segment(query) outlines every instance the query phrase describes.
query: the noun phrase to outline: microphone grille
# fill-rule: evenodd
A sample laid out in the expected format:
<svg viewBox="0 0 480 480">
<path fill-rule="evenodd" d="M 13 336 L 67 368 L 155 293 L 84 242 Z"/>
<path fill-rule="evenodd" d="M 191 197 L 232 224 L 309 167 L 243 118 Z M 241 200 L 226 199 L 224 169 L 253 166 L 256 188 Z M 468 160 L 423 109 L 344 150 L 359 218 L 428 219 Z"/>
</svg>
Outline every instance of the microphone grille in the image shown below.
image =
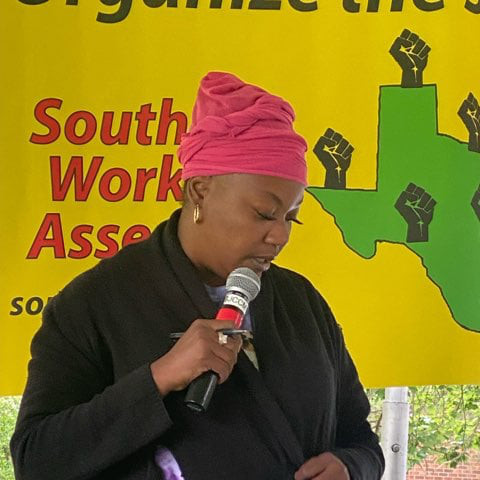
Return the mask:
<svg viewBox="0 0 480 480">
<path fill-rule="evenodd" d="M 258 294 L 260 290 L 260 278 L 254 271 L 246 267 L 240 267 L 233 270 L 229 275 L 226 281 L 226 288 L 227 292 L 232 290 L 239 291 L 246 295 L 248 302 L 252 301 Z"/>
</svg>

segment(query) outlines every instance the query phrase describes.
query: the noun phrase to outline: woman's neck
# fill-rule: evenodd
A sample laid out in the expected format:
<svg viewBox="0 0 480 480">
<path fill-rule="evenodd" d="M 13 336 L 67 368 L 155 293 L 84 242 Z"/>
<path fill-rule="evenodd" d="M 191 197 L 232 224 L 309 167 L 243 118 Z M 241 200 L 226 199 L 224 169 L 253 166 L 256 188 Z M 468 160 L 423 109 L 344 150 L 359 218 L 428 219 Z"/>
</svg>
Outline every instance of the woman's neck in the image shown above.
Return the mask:
<svg viewBox="0 0 480 480">
<path fill-rule="evenodd" d="M 204 259 L 206 255 L 203 253 L 207 247 L 203 243 L 203 239 L 201 227 L 193 222 L 193 211 L 192 213 L 186 204 L 182 209 L 179 220 L 177 233 L 180 244 L 184 252 L 196 269 L 202 282 L 213 287 L 225 285 L 225 280 L 217 276 L 213 271 L 208 268 Z"/>
</svg>

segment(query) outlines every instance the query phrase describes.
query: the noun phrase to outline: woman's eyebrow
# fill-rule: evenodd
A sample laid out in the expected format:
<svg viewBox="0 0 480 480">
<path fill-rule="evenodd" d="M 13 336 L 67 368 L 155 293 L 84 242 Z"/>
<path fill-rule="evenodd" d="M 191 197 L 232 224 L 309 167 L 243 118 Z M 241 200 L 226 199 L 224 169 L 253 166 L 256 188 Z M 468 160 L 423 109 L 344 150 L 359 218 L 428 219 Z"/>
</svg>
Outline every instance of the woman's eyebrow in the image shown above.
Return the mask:
<svg viewBox="0 0 480 480">
<path fill-rule="evenodd" d="M 278 205 L 283 206 L 283 202 L 280 197 L 279 197 L 274 193 L 270 191 L 265 192 L 275 201 Z"/>
<path fill-rule="evenodd" d="M 266 191 L 266 192 L 278 205 L 283 207 L 284 205 L 282 200 L 279 196 L 274 193 L 270 191 Z M 303 196 L 302 199 L 299 201 L 297 205 L 295 205 L 293 209 L 298 209 L 303 201 Z"/>
</svg>

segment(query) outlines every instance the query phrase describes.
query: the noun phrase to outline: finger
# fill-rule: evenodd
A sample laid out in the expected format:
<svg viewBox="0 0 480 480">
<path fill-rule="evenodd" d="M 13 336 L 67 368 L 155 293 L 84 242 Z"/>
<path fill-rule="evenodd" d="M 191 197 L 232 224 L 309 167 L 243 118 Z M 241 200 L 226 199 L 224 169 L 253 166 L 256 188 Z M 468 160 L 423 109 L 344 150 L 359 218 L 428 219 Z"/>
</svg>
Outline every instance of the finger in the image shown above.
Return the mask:
<svg viewBox="0 0 480 480">
<path fill-rule="evenodd" d="M 348 146 L 349 145 L 348 141 L 344 138 L 339 142 L 337 149 L 336 150 L 339 154 L 343 155 L 343 154 L 345 150 Z"/>
<path fill-rule="evenodd" d="M 222 382 L 226 380 L 230 374 L 237 360 L 237 353 L 218 344 L 216 345 L 212 345 L 209 353 L 203 363 L 203 365 L 209 369 L 213 370 L 218 373 L 220 377 Z"/>
<path fill-rule="evenodd" d="M 401 34 L 400 37 L 401 38 L 408 40 L 411 33 L 408 29 L 404 29 Z"/>
<path fill-rule="evenodd" d="M 419 54 L 419 57 L 422 59 L 424 59 L 428 54 L 431 50 L 431 49 L 432 48 L 427 45 L 425 45 L 425 46 Z"/>
<path fill-rule="evenodd" d="M 208 320 L 203 320 L 205 326 L 215 331 L 222 329 L 229 328 L 234 328 L 235 326 L 234 322 L 229 320 L 220 320 L 210 319 Z"/>
<path fill-rule="evenodd" d="M 343 462 L 337 457 L 329 452 L 325 452 L 321 456 L 325 466 L 324 470 L 315 476 L 312 476 L 312 480 L 316 479 L 319 480 L 350 480 L 350 476 L 347 468 Z"/>
<path fill-rule="evenodd" d="M 238 354 L 242 347 L 243 343 L 243 338 L 239 335 L 234 335 L 233 337 L 229 337 L 226 347 L 232 349 L 238 356 Z"/>
<path fill-rule="evenodd" d="M 223 345 L 217 343 L 212 345 L 211 346 L 211 350 L 212 354 L 227 363 L 232 369 L 237 360 L 237 352 L 231 349 L 227 348 Z"/>
<path fill-rule="evenodd" d="M 311 480 L 336 480 L 340 478 L 347 480 L 348 477 L 345 477 L 342 473 L 342 477 L 338 477 L 338 472 L 334 471 L 330 471 L 330 469 L 328 469 L 316 476 L 311 478 Z"/>
<path fill-rule="evenodd" d="M 416 186 L 415 191 L 414 189 L 413 194 L 419 196 L 417 197 L 421 197 L 425 191 L 424 189 L 418 186 Z"/>
<path fill-rule="evenodd" d="M 418 54 L 420 53 L 425 46 L 426 45 L 424 41 L 420 39 L 418 39 L 413 48 L 413 53 Z"/>
<path fill-rule="evenodd" d="M 411 32 L 409 37 L 408 40 L 413 44 L 419 40 L 419 36 L 416 34 L 412 32 Z"/>
<path fill-rule="evenodd" d="M 192 380 L 207 371 L 214 371 L 219 377 L 219 381 L 220 383 L 226 380 L 230 374 L 234 364 L 230 359 L 235 355 L 229 350 L 222 347 L 219 344 L 212 343 L 203 345 L 201 355 L 196 357 L 196 360 L 193 372 Z"/>
<path fill-rule="evenodd" d="M 471 98 L 472 96 L 471 102 L 474 109 L 477 110 L 479 106 L 478 102 L 475 96 L 474 97 L 472 93 Z"/>
<path fill-rule="evenodd" d="M 436 202 L 432 197 L 429 202 L 425 205 L 425 209 L 428 213 L 429 212 L 434 209 L 435 206 L 437 202 Z"/>
<path fill-rule="evenodd" d="M 310 479 L 315 476 L 321 474 L 326 468 L 328 464 L 328 457 L 326 457 L 322 454 L 311 458 L 302 465 L 296 473 L 294 478 L 297 480 Z"/>
<path fill-rule="evenodd" d="M 346 158 L 352 155 L 353 151 L 354 151 L 354 147 L 352 145 L 348 145 L 344 152 L 342 154 L 343 157 Z"/>
<path fill-rule="evenodd" d="M 466 100 L 471 103 L 474 104 L 475 100 L 476 100 L 475 97 L 472 92 L 470 92 Z"/>
<path fill-rule="evenodd" d="M 223 343 L 226 342 L 228 343 L 229 337 L 224 334 L 222 339 L 220 338 L 221 334 L 221 330 L 226 327 L 229 328 L 233 327 L 233 322 L 220 320 L 200 320 L 196 321 L 196 325 L 191 329 L 195 331 L 192 338 L 197 342 L 202 339 L 208 346 L 217 345 L 224 346 Z M 216 326 L 217 327 L 219 326 L 223 328 L 211 328 Z"/>
<path fill-rule="evenodd" d="M 335 142 L 337 144 L 341 141 L 343 137 L 342 136 L 340 133 L 336 132 L 335 132 L 333 136 L 332 137 L 332 138 Z"/>
<path fill-rule="evenodd" d="M 411 204 L 413 204 L 418 200 L 417 196 L 409 192 L 402 192 L 399 197 L 396 203 L 398 206 L 402 207 L 406 206 L 411 207 Z"/>
<path fill-rule="evenodd" d="M 227 348 L 237 354 L 240 350 L 242 346 L 243 341 L 240 335 L 236 335 L 232 336 L 228 336 L 227 338 L 227 342 L 221 346 L 225 348 Z"/>
<path fill-rule="evenodd" d="M 395 57 L 398 52 L 402 46 L 407 47 L 410 45 L 408 41 L 402 38 L 398 37 L 399 38 L 396 38 L 391 47 L 389 51 Z"/>
<path fill-rule="evenodd" d="M 210 360 L 206 365 L 205 371 L 212 371 L 216 373 L 219 377 L 218 381 L 219 385 L 227 380 L 232 370 L 228 364 L 219 358 L 215 357 Z"/>
<path fill-rule="evenodd" d="M 397 199 L 395 203 L 395 208 L 400 209 L 402 209 L 408 199 L 408 193 L 404 192 L 402 192 Z"/>
<path fill-rule="evenodd" d="M 325 146 L 332 147 L 336 144 L 335 143 L 331 138 L 328 138 L 324 136 L 322 136 L 317 143 L 314 150 L 316 149 L 322 151 L 324 147 Z"/>
<path fill-rule="evenodd" d="M 428 204 L 432 197 L 431 196 L 431 195 L 426 192 L 424 193 L 423 193 L 419 200 L 418 205 L 418 207 L 423 208 Z"/>
<path fill-rule="evenodd" d="M 328 138 L 332 138 L 332 137 L 334 134 L 335 133 L 333 129 L 331 128 L 327 128 L 324 134 L 324 137 Z"/>
<path fill-rule="evenodd" d="M 465 118 L 469 109 L 469 107 L 468 100 L 464 100 L 461 105 L 459 109 L 458 114 L 463 118 Z"/>
<path fill-rule="evenodd" d="M 414 183 L 409 183 L 405 190 L 405 192 L 412 193 L 414 192 L 417 187 L 416 186 Z"/>
</svg>

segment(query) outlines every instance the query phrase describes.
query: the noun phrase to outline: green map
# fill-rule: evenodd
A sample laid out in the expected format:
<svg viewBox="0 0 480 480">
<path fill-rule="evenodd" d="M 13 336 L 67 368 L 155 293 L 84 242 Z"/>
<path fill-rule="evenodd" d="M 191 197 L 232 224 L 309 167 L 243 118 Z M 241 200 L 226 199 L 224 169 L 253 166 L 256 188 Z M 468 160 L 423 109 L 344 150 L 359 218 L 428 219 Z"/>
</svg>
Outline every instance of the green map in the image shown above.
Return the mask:
<svg viewBox="0 0 480 480">
<path fill-rule="evenodd" d="M 428 277 L 439 287 L 455 321 L 464 328 L 480 333 L 480 153 L 468 150 L 468 145 L 444 134 L 438 134 L 436 85 L 417 88 L 403 88 L 399 86 L 382 86 L 380 93 L 377 190 L 346 190 L 340 176 L 348 166 L 353 148 L 343 140 L 344 159 L 349 160 L 345 166 L 338 162 L 333 170 L 318 155 L 318 149 L 331 153 L 331 146 L 341 138 L 330 129 L 322 145 L 317 144 L 315 152 L 327 169 L 326 186 L 338 172 L 339 186 L 311 187 L 307 190 L 317 199 L 325 210 L 333 215 L 347 245 L 367 260 L 375 255 L 377 242 L 390 242 L 404 245 L 421 258 Z"/>
</svg>

